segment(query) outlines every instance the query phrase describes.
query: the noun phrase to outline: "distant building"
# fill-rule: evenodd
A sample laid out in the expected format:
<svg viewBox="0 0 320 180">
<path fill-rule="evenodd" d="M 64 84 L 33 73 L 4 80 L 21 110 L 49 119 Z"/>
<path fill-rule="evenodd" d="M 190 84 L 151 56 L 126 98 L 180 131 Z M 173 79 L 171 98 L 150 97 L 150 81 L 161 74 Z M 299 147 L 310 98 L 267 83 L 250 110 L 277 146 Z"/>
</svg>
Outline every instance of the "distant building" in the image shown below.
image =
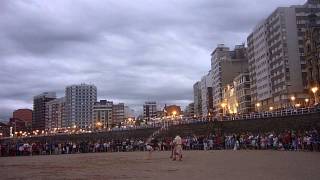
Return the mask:
<svg viewBox="0 0 320 180">
<path fill-rule="evenodd" d="M 18 109 L 13 112 L 13 114 L 12 118 L 11 118 L 9 123 L 17 122 L 19 124 L 17 130 L 18 131 L 30 131 L 32 126 L 32 113 L 33 113 L 31 109 Z"/>
<path fill-rule="evenodd" d="M 113 126 L 119 125 L 121 123 L 125 121 L 125 116 L 124 103 L 120 103 L 118 104 L 114 104 L 113 107 Z"/>
<path fill-rule="evenodd" d="M 212 71 L 208 71 L 210 72 L 206 75 L 202 77 L 201 82 L 201 99 L 202 105 L 201 104 L 202 111 L 201 109 L 202 115 L 202 116 L 206 117 L 212 115 L 213 115 L 213 88 L 212 90 L 213 80 Z"/>
<path fill-rule="evenodd" d="M 9 137 L 10 135 L 10 126 L 4 123 L 0 122 L 0 138 L 3 137 Z"/>
<path fill-rule="evenodd" d="M 202 116 L 202 103 L 201 86 L 201 82 L 200 81 L 196 82 L 193 86 L 194 100 L 194 112 L 195 116 L 200 117 Z"/>
<path fill-rule="evenodd" d="M 157 103 L 153 101 L 149 101 L 151 102 L 145 102 L 145 104 L 143 106 L 143 114 L 144 120 L 149 121 L 153 118 L 156 118 L 157 116 Z"/>
<path fill-rule="evenodd" d="M 194 113 L 194 103 L 190 103 L 186 108 L 185 113 L 184 111 L 184 116 L 187 117 L 192 117 L 193 118 L 195 114 Z"/>
<path fill-rule="evenodd" d="M 33 108 L 32 128 L 34 130 L 45 130 L 46 116 L 46 103 L 52 100 L 56 99 L 56 93 L 54 92 L 45 92 L 41 94 L 34 97 Z"/>
<path fill-rule="evenodd" d="M 32 123 L 32 110 L 30 109 L 17 109 L 19 110 L 15 110 L 13 113 L 13 118 L 20 119 L 26 122 L 28 122 Z"/>
<path fill-rule="evenodd" d="M 168 105 L 170 106 L 165 106 L 164 108 L 165 116 L 173 116 L 173 117 L 182 115 L 181 107 L 176 105 Z"/>
<path fill-rule="evenodd" d="M 76 126 L 76 127 L 84 129 L 89 129 L 93 128 L 93 119 L 92 112 L 94 103 L 97 101 L 97 90 L 96 86 L 92 85 L 85 84 L 81 84 L 79 85 L 73 85 L 66 87 L 65 93 L 66 103 L 66 121 L 65 125 L 68 127 Z"/>
<path fill-rule="evenodd" d="M 223 91 L 223 87 L 227 86 L 227 84 L 233 81 L 234 77 L 241 73 L 246 71 L 248 67 L 248 62 L 246 53 L 246 49 L 244 45 L 239 45 L 235 46 L 235 49 L 231 51 L 230 49 L 222 44 L 220 44 L 213 52 L 211 55 L 212 56 L 211 61 L 211 68 L 213 79 L 213 83 L 212 87 L 213 91 L 213 107 L 214 115 L 220 115 L 222 112 L 222 108 L 221 104 L 223 100 L 223 96 L 222 95 Z"/>
<path fill-rule="evenodd" d="M 312 91 L 309 91 L 311 99 L 311 103 L 316 102 L 317 104 L 319 98 L 319 94 L 320 88 L 320 23 L 316 23 L 318 18 L 319 20 L 320 12 L 318 16 L 316 14 L 312 13 L 311 13 L 308 17 L 309 24 L 308 22 L 307 27 L 305 34 L 304 41 L 305 45 L 305 56 L 307 64 L 307 77 L 308 85 L 307 85 L 309 90 L 315 87 L 318 87 L 319 89 L 315 94 Z M 316 100 L 314 96 L 315 95 L 316 95 Z M 305 105 L 308 105 L 308 101 L 307 104 Z"/>
<path fill-rule="evenodd" d="M 16 118 L 10 118 L 8 125 L 8 126 L 12 127 L 12 133 L 23 131 L 30 131 L 31 129 L 27 127 L 27 123 L 23 120 Z"/>
<path fill-rule="evenodd" d="M 60 98 L 47 102 L 46 105 L 46 120 L 45 129 L 48 130 L 52 130 L 56 128 L 59 128 L 66 127 L 65 122 L 66 115 L 65 110 L 65 98 L 63 97 L 64 98 Z"/>
<path fill-rule="evenodd" d="M 93 117 L 94 123 L 96 128 L 112 128 L 114 124 L 113 121 L 113 102 L 105 100 L 100 100 L 100 102 L 95 102 L 93 108 Z"/>
</svg>

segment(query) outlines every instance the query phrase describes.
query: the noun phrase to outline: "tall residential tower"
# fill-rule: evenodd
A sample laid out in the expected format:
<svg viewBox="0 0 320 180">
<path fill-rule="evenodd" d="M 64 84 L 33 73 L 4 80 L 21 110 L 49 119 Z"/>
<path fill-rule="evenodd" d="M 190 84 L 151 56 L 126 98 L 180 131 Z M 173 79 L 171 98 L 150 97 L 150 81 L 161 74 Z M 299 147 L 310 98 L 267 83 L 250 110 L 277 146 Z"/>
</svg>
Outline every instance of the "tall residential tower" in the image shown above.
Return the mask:
<svg viewBox="0 0 320 180">
<path fill-rule="evenodd" d="M 93 128 L 93 114 L 92 116 L 94 102 L 95 103 L 97 100 L 97 90 L 96 86 L 92 85 L 85 84 L 82 84 L 78 85 L 73 85 L 66 87 L 65 93 L 66 103 L 66 120 L 65 124 L 67 127 L 70 126 L 74 126 L 85 129 Z"/>
</svg>

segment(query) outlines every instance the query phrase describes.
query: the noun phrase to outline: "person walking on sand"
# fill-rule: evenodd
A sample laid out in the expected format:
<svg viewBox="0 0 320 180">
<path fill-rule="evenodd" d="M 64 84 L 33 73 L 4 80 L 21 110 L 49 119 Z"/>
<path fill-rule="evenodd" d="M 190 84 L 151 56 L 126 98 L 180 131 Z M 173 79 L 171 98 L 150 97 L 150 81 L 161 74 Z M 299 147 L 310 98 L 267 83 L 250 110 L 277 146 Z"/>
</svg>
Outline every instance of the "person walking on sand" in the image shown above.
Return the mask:
<svg viewBox="0 0 320 180">
<path fill-rule="evenodd" d="M 157 141 L 157 140 L 153 138 L 148 142 L 146 144 L 146 150 L 148 151 L 148 155 L 147 159 L 150 160 L 152 158 L 152 154 L 155 149 L 156 149 Z"/>
<path fill-rule="evenodd" d="M 180 136 L 178 135 L 177 135 L 174 140 L 173 142 L 174 146 L 174 151 L 173 149 L 174 153 L 173 156 L 173 161 L 177 160 L 177 156 L 178 156 L 178 160 L 181 161 L 182 159 L 182 140 Z"/>
</svg>

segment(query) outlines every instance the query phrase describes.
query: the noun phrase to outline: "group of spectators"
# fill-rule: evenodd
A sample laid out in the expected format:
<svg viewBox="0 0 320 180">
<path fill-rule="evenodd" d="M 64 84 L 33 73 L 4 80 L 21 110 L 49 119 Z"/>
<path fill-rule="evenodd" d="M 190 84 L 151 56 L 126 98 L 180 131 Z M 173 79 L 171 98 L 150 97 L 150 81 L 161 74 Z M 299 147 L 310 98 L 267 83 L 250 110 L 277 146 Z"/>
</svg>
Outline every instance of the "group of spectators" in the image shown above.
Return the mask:
<svg viewBox="0 0 320 180">
<path fill-rule="evenodd" d="M 261 133 L 257 134 L 246 132 L 238 134 L 228 134 L 220 135 L 220 133 L 215 133 L 205 136 L 197 136 L 193 135 L 182 138 L 182 146 L 184 150 L 221 150 L 226 149 L 239 150 L 243 149 L 247 150 L 275 150 L 298 151 L 320 151 L 320 135 L 316 129 L 311 131 L 287 131 L 280 133 L 276 133 L 272 132 L 268 133 Z M 146 139 L 119 139 L 115 140 L 107 141 L 102 140 L 98 141 L 55 142 L 9 142 L 0 144 L 0 156 L 15 156 L 38 155 L 48 155 L 69 154 L 84 153 L 107 152 L 121 152 L 142 151 L 146 151 Z M 173 138 L 166 137 L 168 138 L 156 138 L 152 143 L 155 150 L 164 151 L 169 151 L 173 148 L 172 144 Z"/>
</svg>

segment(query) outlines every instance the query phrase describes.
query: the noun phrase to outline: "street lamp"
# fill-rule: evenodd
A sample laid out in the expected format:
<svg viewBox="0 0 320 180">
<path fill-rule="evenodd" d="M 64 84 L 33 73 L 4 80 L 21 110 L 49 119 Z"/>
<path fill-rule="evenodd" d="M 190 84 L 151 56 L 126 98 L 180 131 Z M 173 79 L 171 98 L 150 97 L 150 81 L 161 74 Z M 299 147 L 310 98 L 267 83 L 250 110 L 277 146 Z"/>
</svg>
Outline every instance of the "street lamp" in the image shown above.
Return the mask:
<svg viewBox="0 0 320 180">
<path fill-rule="evenodd" d="M 295 103 L 296 97 L 295 96 L 291 96 L 290 98 L 292 102 L 292 107 L 295 107 Z"/>
<path fill-rule="evenodd" d="M 274 110 L 274 107 L 270 106 L 272 107 L 269 107 L 269 110 L 272 111 Z"/>
<path fill-rule="evenodd" d="M 99 130 L 102 126 L 102 123 L 101 122 L 97 122 L 96 125 Z"/>
<path fill-rule="evenodd" d="M 318 102 L 317 94 L 316 94 L 319 89 L 316 85 L 315 87 L 311 88 L 312 93 L 313 92 L 315 100 L 315 104 L 314 102 L 315 105 L 319 103 Z"/>
<path fill-rule="evenodd" d="M 305 107 L 307 107 L 309 102 L 309 99 L 307 97 L 305 100 Z"/>
<path fill-rule="evenodd" d="M 221 107 L 223 108 L 223 117 L 225 114 L 225 107 L 228 105 L 225 103 L 221 103 Z"/>
<path fill-rule="evenodd" d="M 175 111 L 173 111 L 172 114 L 174 117 L 176 116 L 177 112 Z"/>
<path fill-rule="evenodd" d="M 257 111 L 260 112 L 261 103 L 256 103 Z"/>
</svg>

